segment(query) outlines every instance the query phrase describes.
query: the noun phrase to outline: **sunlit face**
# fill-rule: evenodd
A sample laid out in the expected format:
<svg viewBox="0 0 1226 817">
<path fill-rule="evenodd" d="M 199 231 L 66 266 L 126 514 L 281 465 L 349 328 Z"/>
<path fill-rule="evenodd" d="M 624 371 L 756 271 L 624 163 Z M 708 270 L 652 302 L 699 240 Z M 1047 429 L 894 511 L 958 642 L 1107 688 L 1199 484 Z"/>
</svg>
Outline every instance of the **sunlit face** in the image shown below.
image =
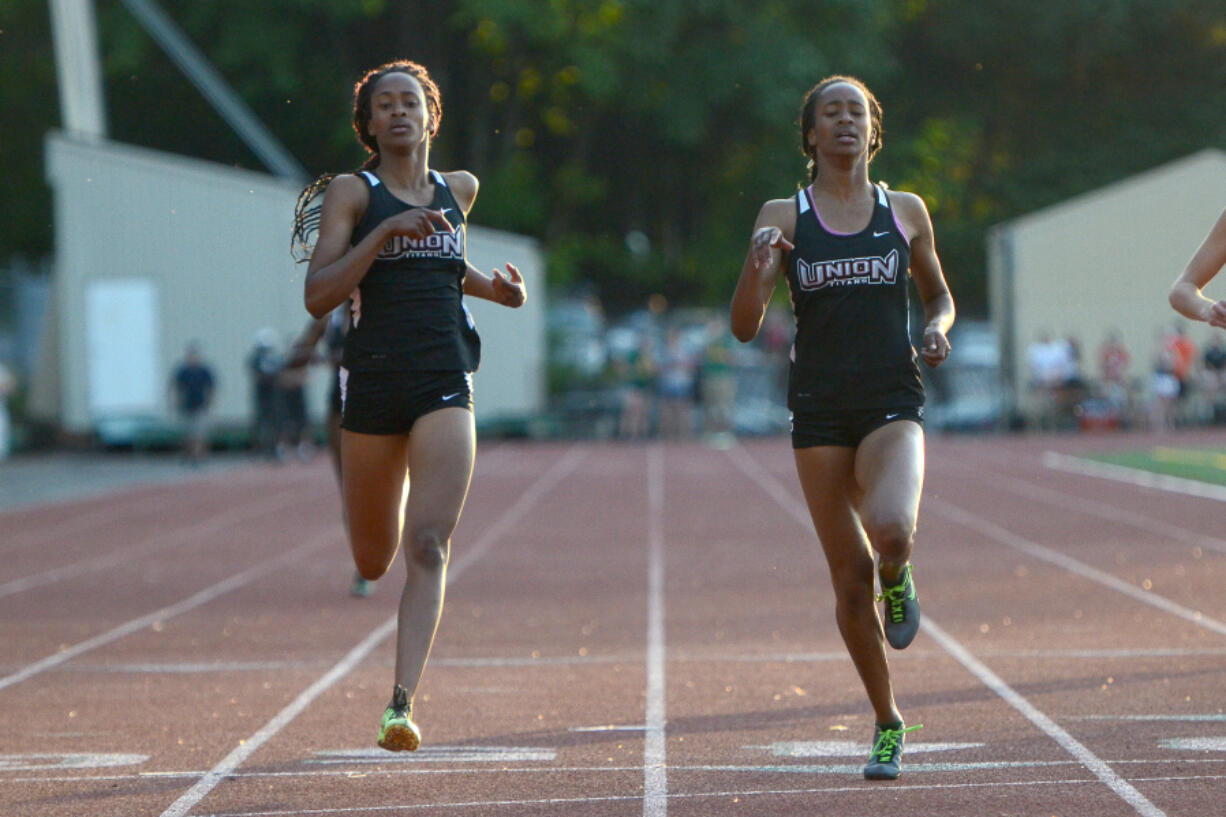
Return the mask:
<svg viewBox="0 0 1226 817">
<path fill-rule="evenodd" d="M 367 127 L 369 135 L 375 138 L 382 148 L 394 146 L 412 146 L 428 139 L 429 117 L 425 95 L 418 81 L 407 73 L 393 71 L 376 81 L 371 97 L 370 121 Z"/>
<path fill-rule="evenodd" d="M 847 155 L 853 155 L 866 152 L 871 140 L 872 128 L 869 104 L 863 92 L 853 84 L 838 81 L 822 91 L 816 106 L 813 126 L 806 135 L 809 145 L 818 152 Z"/>
</svg>

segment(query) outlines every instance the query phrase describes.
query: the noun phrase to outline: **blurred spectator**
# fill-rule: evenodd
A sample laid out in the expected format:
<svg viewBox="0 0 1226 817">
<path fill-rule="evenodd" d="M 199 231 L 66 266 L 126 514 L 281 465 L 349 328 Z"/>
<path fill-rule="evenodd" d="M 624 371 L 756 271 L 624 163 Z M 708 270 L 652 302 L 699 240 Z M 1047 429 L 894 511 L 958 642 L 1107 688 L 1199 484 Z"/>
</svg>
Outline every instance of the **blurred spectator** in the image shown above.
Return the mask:
<svg viewBox="0 0 1226 817">
<path fill-rule="evenodd" d="M 1049 388 L 1061 385 L 1074 376 L 1075 366 L 1073 350 L 1065 339 L 1053 338 L 1047 333 L 1042 333 L 1027 349 L 1027 361 L 1030 371 L 1032 383 Z"/>
<path fill-rule="evenodd" d="M 276 448 L 280 435 L 280 393 L 278 387 L 278 377 L 284 361 L 276 348 L 278 338 L 274 330 L 265 328 L 258 331 L 255 337 L 255 345 L 248 358 L 247 365 L 252 377 L 253 397 L 253 418 L 252 445 L 257 454 L 271 458 L 276 457 Z"/>
<path fill-rule="evenodd" d="M 1118 331 L 1112 329 L 1107 335 L 1099 351 L 1099 375 L 1102 383 L 1121 384 L 1126 384 L 1127 374 L 1131 359 L 1128 350 L 1121 340 Z"/>
<path fill-rule="evenodd" d="M 1040 428 L 1052 429 L 1062 420 L 1068 406 L 1066 396 L 1068 387 L 1078 379 L 1074 349 L 1064 338 L 1053 338 L 1044 331 L 1027 349 L 1026 358 L 1030 376 L 1030 386 L 1036 406 L 1036 417 Z"/>
<path fill-rule="evenodd" d="M 16 380 L 14 376 L 5 364 L 0 361 L 0 462 L 8 458 L 12 447 L 12 429 L 8 403 L 10 396 L 16 391 Z"/>
<path fill-rule="evenodd" d="M 656 375 L 656 367 L 650 337 L 643 335 L 636 348 L 627 356 L 616 360 L 614 366 L 615 372 L 620 384 L 620 411 L 618 436 L 623 439 L 643 439 L 650 435 L 652 407 L 651 401 L 652 389 Z"/>
<path fill-rule="evenodd" d="M 707 338 L 701 363 L 701 381 L 704 430 L 710 443 L 717 445 L 726 445 L 732 443 L 732 410 L 736 395 L 736 387 L 734 361 L 734 349 L 736 342 L 724 320 L 716 318 L 707 325 Z"/>
<path fill-rule="evenodd" d="M 207 450 L 208 412 L 212 402 L 215 386 L 215 377 L 210 367 L 203 361 L 198 344 L 194 342 L 187 345 L 184 361 L 177 367 L 172 378 L 173 402 L 183 424 L 183 456 L 185 462 L 196 466 L 202 461 Z"/>
<path fill-rule="evenodd" d="M 1201 357 L 1204 389 L 1205 394 L 1212 408 L 1212 420 L 1214 424 L 1226 423 L 1226 342 L 1220 332 L 1214 332 Z"/>
<path fill-rule="evenodd" d="M 1176 360 L 1174 351 L 1167 347 L 1161 347 L 1158 351 L 1150 381 L 1150 429 L 1162 431 L 1170 430 L 1175 427 L 1180 387 L 1180 382 L 1175 373 Z"/>
<path fill-rule="evenodd" d="M 660 401 L 660 411 L 659 430 L 662 437 L 674 439 L 686 438 L 691 434 L 697 362 L 691 353 L 685 347 L 680 330 L 674 327 L 668 331 L 659 371 L 658 390 Z"/>
<path fill-rule="evenodd" d="M 1128 371 L 1130 363 L 1130 354 L 1120 338 L 1118 331 L 1110 330 L 1099 350 L 1099 379 L 1103 397 L 1111 406 L 1122 407 L 1128 403 Z"/>
<path fill-rule="evenodd" d="M 1169 362 L 1172 372 L 1179 383 L 1179 400 L 1186 398 L 1190 390 L 1192 371 L 1198 352 L 1196 345 L 1187 335 L 1185 326 L 1178 325 L 1169 329 L 1164 333 L 1163 344 L 1164 351 L 1169 352 Z"/>
<path fill-rule="evenodd" d="M 284 460 L 295 453 L 302 462 L 310 461 L 315 453 L 315 448 L 308 435 L 308 416 L 306 402 L 306 385 L 310 371 L 307 365 L 283 365 L 276 376 L 277 402 L 279 407 L 278 440 L 276 446 L 277 460 Z"/>
<path fill-rule="evenodd" d="M 1083 388 L 1085 384 L 1082 369 L 1082 359 L 1079 341 L 1075 336 L 1069 335 L 1064 340 L 1067 362 L 1063 385 L 1068 388 Z"/>
</svg>

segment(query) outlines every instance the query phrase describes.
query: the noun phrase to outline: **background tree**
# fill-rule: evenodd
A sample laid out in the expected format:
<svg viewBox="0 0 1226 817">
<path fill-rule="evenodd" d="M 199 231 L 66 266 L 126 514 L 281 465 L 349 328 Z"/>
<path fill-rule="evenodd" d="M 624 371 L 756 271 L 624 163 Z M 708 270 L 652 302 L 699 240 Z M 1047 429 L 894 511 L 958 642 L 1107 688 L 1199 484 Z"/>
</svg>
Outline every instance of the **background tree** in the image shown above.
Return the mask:
<svg viewBox="0 0 1226 817">
<path fill-rule="evenodd" d="M 732 0 L 421 0 L 410 5 L 379 0 L 158 1 L 265 123 L 312 173 L 352 169 L 364 158 L 350 128 L 350 85 L 365 68 L 401 56 L 429 65 L 443 89 L 445 115 L 432 163 L 474 170 L 484 182 L 474 221 L 542 239 L 552 285 L 590 285 L 612 312 L 641 305 L 649 293 L 664 293 L 673 304 L 724 304 L 734 283 L 756 209 L 764 199 L 789 195 L 804 178 L 796 120 L 802 94 L 826 73 L 857 73 L 875 90 L 885 106 L 886 148 L 874 162 L 873 176 L 926 197 L 937 223 L 939 247 L 963 315 L 985 310 L 984 238 L 987 227 L 1208 146 L 1226 147 L 1221 95 L 1226 85 L 1226 6 L 1218 0 L 771 0 L 756 4 Z M 0 0 L 0 154 L 11 203 L 0 226 L 0 260 L 15 253 L 46 254 L 52 249 L 50 199 L 42 166 L 42 135 L 59 121 L 47 4 L 41 0 Z M 117 0 L 98 0 L 111 132 L 116 140 L 254 169 L 264 169 Z"/>
</svg>

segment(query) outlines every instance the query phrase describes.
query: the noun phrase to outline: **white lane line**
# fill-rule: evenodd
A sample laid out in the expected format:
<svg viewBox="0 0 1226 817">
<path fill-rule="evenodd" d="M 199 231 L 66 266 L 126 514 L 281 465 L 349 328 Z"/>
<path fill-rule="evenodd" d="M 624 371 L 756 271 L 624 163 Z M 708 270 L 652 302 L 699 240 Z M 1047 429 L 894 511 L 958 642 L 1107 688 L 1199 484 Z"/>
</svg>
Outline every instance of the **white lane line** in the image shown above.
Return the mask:
<svg viewBox="0 0 1226 817">
<path fill-rule="evenodd" d="M 1141 602 L 1188 621 L 1196 625 L 1226 636 L 1226 624 L 1197 611 L 1189 609 L 1155 593 L 1130 584 L 1109 573 L 1090 566 L 1058 551 L 1025 538 L 963 509 L 938 499 L 930 499 L 927 504 L 938 514 L 979 533 L 997 542 L 1025 553 L 1033 557 L 1056 565 L 1064 569 L 1119 592 Z"/>
<path fill-rule="evenodd" d="M 1129 783 L 1118 775 L 1111 767 L 1006 683 L 960 644 L 929 617 L 925 616 L 922 625 L 926 633 L 933 638 L 960 663 L 984 684 L 1074 757 L 1093 774 L 1143 817 L 1165 817 L 1165 813 L 1154 805 Z"/>
<path fill-rule="evenodd" d="M 353 648 L 330 670 L 301 693 L 288 705 L 249 738 L 242 742 L 219 763 L 203 776 L 183 795 L 164 811 L 162 817 L 183 817 L 228 775 L 236 769 L 268 740 L 275 735 L 303 711 L 321 694 L 346 675 L 371 652 L 374 648 L 395 630 L 396 617 L 392 616 L 379 626 Z"/>
<path fill-rule="evenodd" d="M 1100 659 L 1105 658 L 1130 660 L 1144 658 L 1221 656 L 1226 654 L 1226 648 L 1149 648 L 1127 649 L 1002 649 L 984 648 L 978 651 L 981 656 L 1000 655 L 1011 657 L 1027 657 L 1073 659 Z"/>
<path fill-rule="evenodd" d="M 327 665 L 325 661 L 269 661 L 265 662 L 188 662 L 172 664 L 145 663 L 101 664 L 78 662 L 73 665 L 74 673 L 121 674 L 197 674 L 281 671 L 292 669 L 314 669 Z M 1037 658 L 1101 660 L 1105 659 L 1134 660 L 1146 658 L 1200 657 L 1220 657 L 1226 654 L 1226 648 L 1080 649 L 996 649 L 985 646 L 976 652 L 983 657 Z M 598 666 L 610 664 L 634 664 L 642 660 L 642 655 L 588 656 L 490 658 L 431 658 L 430 666 L 438 667 L 483 668 Z M 671 650 L 667 660 L 673 663 L 708 663 L 801 664 L 851 661 L 846 653 L 806 653 L 747 655 L 732 653 L 716 653 L 701 655 L 683 655 Z M 895 657 L 896 662 L 926 657 L 933 653 L 916 648 Z"/>
<path fill-rule="evenodd" d="M 0 598 L 10 595 L 119 565 L 138 556 L 182 545 L 197 539 L 215 534 L 230 526 L 239 524 L 258 516 L 282 510 L 294 504 L 304 504 L 301 487 L 295 487 L 256 501 L 221 511 L 199 522 L 164 533 L 156 533 L 138 543 L 86 560 L 0 583 Z"/>
<path fill-rule="evenodd" d="M 387 751 L 377 747 L 318 751 L 313 758 L 307 759 L 305 763 L 334 765 L 351 764 L 367 764 L 490 763 L 515 763 L 540 762 L 551 763 L 556 760 L 557 749 L 544 747 L 436 745 L 424 746 L 413 752 L 400 752 L 390 756 Z"/>
<path fill-rule="evenodd" d="M 422 767 L 397 762 L 391 757 L 391 762 L 376 773 L 384 777 L 398 776 L 412 778 L 505 775 L 509 774 L 568 778 L 576 774 L 625 777 L 626 773 L 642 771 L 640 766 L 571 766 L 541 765 L 521 767 L 447 766 Z M 36 783 L 96 784 L 102 782 L 134 783 L 142 781 L 192 779 L 207 774 L 205 770 L 152 771 L 124 774 L 98 774 L 84 771 L 79 774 L 40 774 L 28 776 L 0 776 L 0 786 Z M 309 780 L 335 778 L 357 779 L 371 775 L 359 764 L 346 768 L 335 768 L 335 764 L 312 764 L 303 770 L 235 772 L 227 777 L 232 780 L 265 780 L 299 778 Z M 1113 759 L 1105 762 L 1112 766 L 1178 766 L 1181 770 L 1193 766 L 1226 766 L 1226 757 L 1202 757 L 1157 758 L 1138 760 Z M 1015 761 L 993 765 L 997 768 L 1035 768 L 1082 767 L 1078 761 L 1071 759 L 1058 761 Z M 671 765 L 672 772 L 704 772 L 713 769 L 711 765 Z M 770 770 L 760 766 L 727 766 L 720 769 L 756 774 Z M 777 766 L 772 769 L 802 771 L 817 768 L 798 764 L 794 766 Z M 862 765 L 846 766 L 853 775 L 859 775 Z M 1079 782 L 1099 784 L 1097 780 L 1087 776 Z M 913 773 L 920 764 L 907 764 L 906 770 Z M 922 788 L 927 785 L 910 782 L 911 788 Z M 1137 776 L 1132 779 L 1137 782 L 1153 778 Z M 673 792 L 669 796 L 674 799 L 683 795 Z M 1037 785 L 1055 781 L 1036 780 Z M 994 764 L 979 763 L 977 769 Z M 1216 779 L 1219 775 L 1206 776 Z"/>
<path fill-rule="evenodd" d="M 103 753 L 33 753 L 29 754 L 0 754 L 0 772 L 63 769 L 91 769 L 143 764 L 149 759 L 149 755 L 137 754 Z"/>
<path fill-rule="evenodd" d="M 203 674 L 208 673 L 271 672 L 295 669 L 310 669 L 321 665 L 325 662 L 287 661 L 268 661 L 264 662 L 188 662 L 172 664 L 146 663 L 124 664 L 91 664 L 79 663 L 73 666 L 74 673 L 129 674 L 151 675 L 158 674 Z"/>
<path fill-rule="evenodd" d="M 650 447 L 647 452 L 648 536 L 648 592 L 646 664 L 646 707 L 645 716 L 643 817 L 664 817 L 667 812 L 668 789 L 666 759 L 665 665 L 664 590 L 665 569 L 663 524 L 664 494 L 664 450 L 658 444 Z"/>
<path fill-rule="evenodd" d="M 863 758 L 872 748 L 872 743 L 853 740 L 820 740 L 818 741 L 778 741 L 768 745 L 754 745 L 741 747 L 745 750 L 768 752 L 774 757 L 793 758 L 832 757 L 846 757 Z M 909 757 L 917 753 L 949 752 L 983 748 L 985 744 L 979 743 L 927 742 L 911 741 L 906 744 L 906 753 Z M 913 767 L 908 763 L 907 770 L 911 771 Z"/>
<path fill-rule="evenodd" d="M 315 536 L 307 542 L 196 593 L 176 603 L 127 622 L 97 636 L 67 647 L 18 671 L 0 678 L 0 690 L 14 685 L 79 656 L 157 623 L 168 620 L 201 606 L 256 580 L 289 562 L 299 560 L 307 552 L 332 545 L 335 541 L 335 530 L 329 530 Z"/>
<path fill-rule="evenodd" d="M 810 533 L 814 531 L 812 518 L 804 504 L 777 479 L 755 460 L 745 448 L 738 445 L 726 452 L 735 466 L 751 479 L 805 530 Z"/>
<path fill-rule="evenodd" d="M 1226 714 L 1218 713 L 1208 713 L 1206 714 L 1144 714 L 1122 715 L 1115 714 L 1109 715 L 1070 715 L 1064 717 L 1068 720 L 1099 721 L 1168 722 L 1226 722 Z"/>
<path fill-rule="evenodd" d="M 1067 494 L 1043 487 L 1017 477 L 1004 477 L 993 484 L 997 487 L 1034 500 L 1075 512 L 1092 515 L 1110 522 L 1125 524 L 1146 532 L 1169 538 L 1187 544 L 1226 553 L 1226 539 L 1195 532 L 1178 525 L 1169 523 L 1117 506 L 1091 499 Z"/>
<path fill-rule="evenodd" d="M 1041 462 L 1045 467 L 1070 473 L 1112 480 L 1140 487 L 1151 488 L 1174 493 L 1226 502 L 1226 486 L 1218 485 L 1146 471 L 1109 463 L 1098 462 L 1070 456 L 1049 450 L 1043 454 Z"/>
<path fill-rule="evenodd" d="M 996 694 L 1024 715 L 1036 726 L 1076 758 L 1097 777 L 1144 817 L 1165 817 L 1164 813 L 1151 803 L 1126 781 L 1121 778 L 1105 763 L 1010 687 L 937 625 L 929 615 L 925 615 L 922 626 L 943 648 Z M 792 506 L 799 504 L 773 478 L 757 465 L 756 469 L 742 469 L 761 484 L 765 491 L 778 501 L 781 496 L 788 496 L 788 502 L 785 508 L 797 520 L 804 514 Z M 764 480 L 774 484 L 771 488 Z M 739 462 L 738 457 L 733 457 L 734 462 Z"/>
<path fill-rule="evenodd" d="M 526 516 L 530 509 L 573 471 L 586 456 L 586 452 L 578 446 L 572 446 L 565 455 L 521 494 L 513 505 L 478 537 L 466 547 L 462 555 L 448 564 L 448 584 L 478 560 L 509 530 Z"/>
<path fill-rule="evenodd" d="M 605 656 L 589 654 L 585 656 L 539 656 L 501 657 L 458 657 L 431 659 L 431 666 L 474 667 L 491 667 L 506 668 L 510 667 L 558 665 L 563 666 L 593 664 L 623 664 L 638 663 L 641 659 L 641 655 L 613 655 Z"/>
<path fill-rule="evenodd" d="M 209 794 L 223 779 L 230 775 L 256 751 L 301 713 L 317 698 L 347 674 L 385 639 L 395 632 L 397 617 L 393 614 L 350 651 L 331 669 L 304 691 L 263 727 L 244 741 L 193 785 L 190 790 L 180 797 L 163 813 L 161 817 L 182 817 Z M 534 505 L 573 470 L 586 455 L 578 446 L 573 446 L 569 452 L 517 498 L 515 502 L 475 541 L 464 559 L 458 559 L 448 567 L 447 585 L 451 585 L 517 521 L 523 518 Z"/>
<path fill-rule="evenodd" d="M 1158 745 L 1164 748 L 1182 751 L 1211 752 L 1226 752 L 1226 737 L 1219 736 L 1215 737 L 1199 737 L 1171 738 L 1160 740 Z"/>
<path fill-rule="evenodd" d="M 278 810 L 214 813 L 200 817 L 280 817 L 284 815 L 355 815 L 376 812 L 381 814 L 432 810 L 445 811 L 458 809 L 477 810 L 485 814 L 487 809 L 533 806 L 577 806 L 589 804 L 622 802 L 638 799 L 636 794 L 582 797 L 456 802 L 363 807 L 344 807 L 290 811 Z M 825 794 L 864 793 L 867 789 L 862 785 L 806 788 L 735 790 L 670 794 L 669 799 L 697 801 L 711 799 L 730 799 L 734 804 L 751 797 L 813 796 Z M 1051 780 L 997 781 L 981 783 L 914 784 L 893 783 L 888 788 L 891 793 L 955 790 L 1037 787 L 1054 787 L 1097 784 L 1093 779 L 1072 778 Z M 1226 775 L 1188 775 L 1138 778 L 1139 782 L 1154 782 L 1159 783 L 1226 780 Z"/>
</svg>

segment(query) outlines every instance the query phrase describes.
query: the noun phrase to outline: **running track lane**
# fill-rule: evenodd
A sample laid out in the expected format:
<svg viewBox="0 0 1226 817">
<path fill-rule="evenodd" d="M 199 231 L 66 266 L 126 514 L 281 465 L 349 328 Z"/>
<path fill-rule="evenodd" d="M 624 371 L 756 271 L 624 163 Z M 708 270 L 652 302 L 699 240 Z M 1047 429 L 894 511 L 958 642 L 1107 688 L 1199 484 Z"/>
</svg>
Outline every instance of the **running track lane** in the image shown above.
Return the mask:
<svg viewBox="0 0 1226 817">
<path fill-rule="evenodd" d="M 646 814 L 648 806 L 676 815 L 831 813 L 1156 814 L 1212 814 L 1223 780 L 1223 750 L 1212 748 L 1226 731 L 1220 708 L 1221 635 L 1207 622 L 1222 621 L 1221 504 L 1044 468 L 1042 451 L 1068 440 L 937 440 L 930 441 L 929 474 L 917 548 L 917 578 L 925 611 L 961 659 L 929 627 L 908 651 L 891 654 L 899 700 L 910 722 L 926 723 L 910 742 L 903 781 L 882 785 L 858 780 L 871 718 L 834 628 L 829 590 L 784 441 L 752 441 L 729 455 L 695 446 L 587 448 L 582 464 L 518 520 L 449 593 L 448 608 L 424 686 L 428 756 L 393 762 L 369 746 L 390 671 L 390 656 L 370 655 L 231 774 L 190 814 Z M 387 604 L 343 604 L 345 553 L 338 546 L 330 559 L 299 560 L 225 596 L 226 617 L 213 601 L 166 623 L 163 632 L 136 632 L 0 691 L 0 711 L 18 730 L 0 749 L 0 801 L 21 817 L 69 813 L 154 815 L 218 764 L 191 765 L 196 756 L 223 757 L 266 724 L 387 618 Z M 512 446 L 485 460 L 464 519 L 487 531 L 566 451 Z M 191 689 L 202 701 L 186 739 L 196 754 L 170 751 L 175 736 L 131 700 L 138 731 L 91 709 L 61 726 L 63 690 L 86 690 L 104 700 L 135 688 L 162 702 Z M 263 557 L 308 542 L 302 530 L 337 529 L 330 475 L 321 468 L 307 480 L 316 509 L 297 512 Z M 121 761 L 133 748 L 152 753 L 155 767 L 12 769 L 41 749 L 109 749 Z M 664 741 L 662 786 L 649 797 L 651 769 L 650 633 L 659 625 L 663 694 L 655 728 Z M 82 588 L 84 573 L 0 600 L 0 614 L 30 608 L 59 628 L 78 626 L 38 602 L 59 588 Z M 1140 795 L 1131 800 L 1002 694 L 1007 688 Z M 108 581 L 91 595 L 74 591 L 53 600 L 103 612 L 141 570 L 99 570 Z M 303 650 L 301 633 L 268 634 L 302 620 L 319 651 Z M 658 580 L 663 600 L 655 626 L 647 591 Z M 301 603 L 279 590 L 288 578 L 301 587 Z M 251 640 L 267 654 L 244 656 L 233 648 Z M 212 636 L 201 625 L 236 630 L 243 638 Z M 257 555 L 255 538 L 226 552 Z M 374 603 L 391 600 L 398 588 L 381 586 Z M 136 671 L 152 658 L 164 659 L 163 669 Z M 261 680 L 273 690 L 249 701 Z M 206 674 L 186 660 L 218 666 Z M 175 645 L 190 634 L 193 651 Z"/>
<path fill-rule="evenodd" d="M 324 692 L 349 673 L 380 643 L 395 632 L 397 618 L 393 615 L 382 623 L 351 650 L 328 672 L 304 691 L 255 734 L 245 740 L 207 773 L 163 813 L 163 817 L 180 817 L 187 814 L 227 776 L 234 772 L 269 740 L 275 736 Z M 583 452 L 572 449 L 523 494 L 517 502 L 487 530 L 486 535 L 475 542 L 465 556 L 449 566 L 447 581 L 450 586 L 490 548 L 497 542 L 504 530 L 519 522 L 544 495 L 571 472 L 583 458 Z"/>
</svg>

